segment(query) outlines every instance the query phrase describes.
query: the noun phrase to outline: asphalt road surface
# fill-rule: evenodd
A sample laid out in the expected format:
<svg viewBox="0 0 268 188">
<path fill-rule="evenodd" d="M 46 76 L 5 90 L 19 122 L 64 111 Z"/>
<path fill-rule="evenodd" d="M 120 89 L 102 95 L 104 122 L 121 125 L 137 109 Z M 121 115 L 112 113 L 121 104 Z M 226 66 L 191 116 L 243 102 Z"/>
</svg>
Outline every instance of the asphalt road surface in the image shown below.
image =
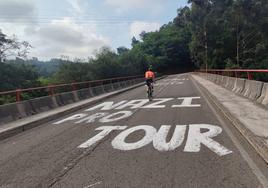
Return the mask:
<svg viewBox="0 0 268 188">
<path fill-rule="evenodd" d="M 146 94 L 146 87 L 140 87 L 111 98 L 72 114 L 60 118 L 7 139 L 0 142 L 0 187 L 6 188 L 17 187 L 55 187 L 96 188 L 105 187 L 109 188 L 120 187 L 125 188 L 129 187 L 178 188 L 223 187 L 234 188 L 247 187 L 252 188 L 267 187 L 267 166 L 233 127 L 231 123 L 223 117 L 209 101 L 194 81 L 187 75 L 174 75 L 159 81 L 154 86 L 154 101 L 148 101 Z"/>
</svg>

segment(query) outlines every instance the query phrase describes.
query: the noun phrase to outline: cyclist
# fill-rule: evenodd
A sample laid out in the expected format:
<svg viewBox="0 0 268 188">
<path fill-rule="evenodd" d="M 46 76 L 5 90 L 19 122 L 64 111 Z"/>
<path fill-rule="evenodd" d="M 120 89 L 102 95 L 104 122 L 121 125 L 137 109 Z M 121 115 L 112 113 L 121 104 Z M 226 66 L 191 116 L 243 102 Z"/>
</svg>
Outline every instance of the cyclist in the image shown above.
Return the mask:
<svg viewBox="0 0 268 188">
<path fill-rule="evenodd" d="M 148 90 L 151 84 L 152 86 L 152 90 L 153 88 L 153 84 L 155 77 L 154 71 L 153 73 L 151 68 L 147 68 L 149 69 L 145 72 L 146 85 L 148 86 Z"/>
</svg>

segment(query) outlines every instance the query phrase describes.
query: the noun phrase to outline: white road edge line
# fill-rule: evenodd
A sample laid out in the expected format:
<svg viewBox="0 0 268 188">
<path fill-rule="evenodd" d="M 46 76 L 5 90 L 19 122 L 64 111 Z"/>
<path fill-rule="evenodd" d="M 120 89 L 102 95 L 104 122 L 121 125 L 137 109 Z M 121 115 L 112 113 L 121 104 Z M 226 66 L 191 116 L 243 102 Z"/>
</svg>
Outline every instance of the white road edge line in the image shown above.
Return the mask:
<svg viewBox="0 0 268 188">
<path fill-rule="evenodd" d="M 262 185 L 263 187 L 267 187 L 268 186 L 268 182 L 267 178 L 266 178 L 258 167 L 240 143 L 239 141 L 234 135 L 228 127 L 224 121 L 218 114 L 215 109 L 212 105 L 210 101 L 208 100 L 206 96 L 197 84 L 195 80 L 191 77 L 191 79 L 193 83 L 199 92 L 203 97 L 207 103 L 209 107 L 212 111 L 223 127 L 226 132 L 229 136 L 241 155 L 248 164 L 252 171 L 256 176 L 259 181 Z M 213 102 L 216 106 L 218 106 L 211 97 L 209 97 Z M 229 120 L 228 116 L 227 119 Z M 225 114 L 224 114 L 225 116 L 227 115 Z"/>
<path fill-rule="evenodd" d="M 89 185 L 83 188 L 88 188 L 92 187 L 96 185 L 98 185 L 102 183 L 102 181 L 98 181 L 100 182 L 97 182 L 93 184 Z"/>
</svg>

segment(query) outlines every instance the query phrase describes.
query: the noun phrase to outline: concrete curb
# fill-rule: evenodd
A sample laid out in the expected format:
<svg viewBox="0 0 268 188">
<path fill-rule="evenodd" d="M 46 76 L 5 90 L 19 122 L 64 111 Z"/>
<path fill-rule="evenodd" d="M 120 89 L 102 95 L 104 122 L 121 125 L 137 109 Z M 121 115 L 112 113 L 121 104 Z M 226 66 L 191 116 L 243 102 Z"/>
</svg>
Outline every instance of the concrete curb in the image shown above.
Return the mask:
<svg viewBox="0 0 268 188">
<path fill-rule="evenodd" d="M 261 95 L 257 100 L 257 102 L 261 103 L 262 104 L 268 108 L 268 83 L 264 83 Z"/>
<path fill-rule="evenodd" d="M 142 82 L 132 86 L 108 93 L 104 94 L 91 98 L 67 105 L 48 111 L 28 117 L 0 126 L 0 140 L 2 140 L 27 130 L 42 125 L 40 124 L 46 123 L 60 117 L 77 111 L 86 107 L 90 105 L 93 105 L 106 99 L 125 92 L 145 85 L 146 84 Z M 155 80 L 159 80 L 164 78 L 167 76 L 163 76 Z"/>
<path fill-rule="evenodd" d="M 255 135 L 244 125 L 235 117 L 220 103 L 216 97 L 212 94 L 202 85 L 197 81 L 196 82 L 199 86 L 201 88 L 205 91 L 206 95 L 210 97 L 209 98 L 225 116 L 235 127 L 243 136 L 248 142 L 256 151 L 267 164 L 268 164 L 268 150 L 267 145 L 265 140 Z M 192 77 L 191 75 L 191 79 L 196 80 Z"/>
<path fill-rule="evenodd" d="M 240 94 L 244 91 L 245 85 L 245 79 L 243 79 L 237 78 L 235 82 L 235 86 L 233 90 L 231 91 L 233 91 Z"/>
<path fill-rule="evenodd" d="M 219 79 L 219 75 L 213 74 L 198 73 L 202 77 L 226 88 L 229 90 L 234 92 L 241 96 L 245 97 L 259 104 L 263 107 L 268 109 L 268 83 L 257 81 L 231 77 L 222 76 Z"/>
<path fill-rule="evenodd" d="M 246 97 L 252 100 L 256 100 L 255 101 L 261 96 L 262 92 L 263 84 L 265 83 L 261 82 L 252 80 L 246 80 L 245 85 L 245 90 L 243 94 Z"/>
</svg>

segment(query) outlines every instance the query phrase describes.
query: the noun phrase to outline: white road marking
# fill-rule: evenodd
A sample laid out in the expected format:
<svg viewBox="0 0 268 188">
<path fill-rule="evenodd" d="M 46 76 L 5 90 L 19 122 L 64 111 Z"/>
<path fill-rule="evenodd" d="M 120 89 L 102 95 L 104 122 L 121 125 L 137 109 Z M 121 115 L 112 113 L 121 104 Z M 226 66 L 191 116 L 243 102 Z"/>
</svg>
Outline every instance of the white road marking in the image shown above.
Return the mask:
<svg viewBox="0 0 268 188">
<path fill-rule="evenodd" d="M 180 104 L 182 105 L 172 105 L 172 108 L 176 108 L 189 107 L 199 107 L 202 105 L 198 104 L 192 104 L 192 100 L 195 99 L 200 99 L 200 97 L 181 97 L 183 98 L 179 98 L 177 99 L 182 100 L 184 101 Z"/>
<path fill-rule="evenodd" d="M 56 124 L 55 125 L 63 123 L 67 121 L 75 120 L 83 118 L 87 116 L 87 114 L 76 114 L 74 115 L 69 117 L 54 123 L 52 124 Z"/>
<path fill-rule="evenodd" d="M 154 136 L 153 143 L 154 148 L 160 151 L 170 151 L 175 149 L 181 145 L 184 139 L 185 134 L 186 130 L 186 125 L 177 125 L 174 131 L 172 138 L 171 138 L 169 143 L 166 142 L 166 138 L 171 127 L 170 125 L 162 125 L 156 135 Z"/>
<path fill-rule="evenodd" d="M 80 145 L 79 148 L 86 148 L 90 147 L 98 142 L 113 131 L 116 130 L 124 130 L 114 138 L 111 143 L 112 147 L 115 149 L 126 151 L 138 149 L 143 147 L 153 142 L 154 148 L 160 151 L 171 151 L 177 148 L 183 143 L 187 125 L 177 125 L 175 129 L 172 137 L 169 143 L 166 142 L 166 138 L 170 129 L 171 125 L 162 125 L 158 131 L 153 127 L 149 125 L 140 125 L 126 129 L 128 126 L 105 126 L 97 128 L 96 130 L 102 130 L 101 132 L 92 138 Z M 208 148 L 213 152 L 220 156 L 228 155 L 232 152 L 211 138 L 218 136 L 223 131 L 220 127 L 212 125 L 206 124 L 189 124 L 189 130 L 187 140 L 184 148 L 184 152 L 199 152 L 202 144 Z M 145 132 L 144 137 L 137 141 L 130 143 L 126 143 L 126 138 L 131 134 L 135 132 L 141 130 Z M 201 129 L 208 129 L 208 132 L 201 133 Z"/>
<path fill-rule="evenodd" d="M 132 100 L 116 108 L 117 109 L 123 109 L 127 107 L 131 107 L 131 109 L 136 109 L 141 107 L 150 101 L 148 100 L 150 99 L 139 99 L 137 100 Z"/>
<path fill-rule="evenodd" d="M 147 145 L 153 140 L 154 136 L 156 133 L 157 132 L 155 128 L 151 126 L 145 125 L 139 125 L 141 126 L 136 126 L 128 129 L 120 133 L 114 139 L 111 143 L 114 149 L 117 149 L 125 151 L 138 149 Z M 141 130 L 145 131 L 145 136 L 140 140 L 136 142 L 132 143 L 126 143 L 125 140 L 130 134 L 135 132 L 139 130 Z"/>
<path fill-rule="evenodd" d="M 263 187 L 267 187 L 268 185 L 268 181 L 266 177 L 258 167 L 246 151 L 243 147 L 240 142 L 234 135 L 228 126 L 212 105 L 212 103 L 204 96 L 206 96 L 194 80 L 193 83 L 197 89 L 202 95 L 209 107 L 217 118 L 228 135 L 231 139 L 234 144 L 244 159 L 252 170 L 252 171 L 256 176 Z M 218 107 L 228 120 L 234 123 L 232 120 L 222 109 L 209 94 L 208 96 L 213 103 Z"/>
<path fill-rule="evenodd" d="M 162 104 L 169 101 L 173 100 L 173 98 L 160 98 L 156 99 L 153 99 L 153 101 L 157 101 L 158 102 L 154 102 L 148 105 L 141 107 L 142 108 L 163 108 L 167 107 L 164 105 L 160 105 L 158 104 Z"/>
<path fill-rule="evenodd" d="M 101 132 L 90 139 L 79 146 L 77 147 L 80 148 L 88 148 L 95 144 L 111 133 L 112 131 L 119 130 L 123 130 L 127 128 L 127 126 L 104 126 L 100 127 L 94 130 L 101 130 Z"/>
<path fill-rule="evenodd" d="M 96 182 L 96 183 L 89 185 L 83 188 L 89 188 L 94 186 L 97 185 L 101 184 L 103 182 L 99 181 L 101 182 Z"/>
<path fill-rule="evenodd" d="M 229 150 L 212 139 L 212 138 L 217 136 L 217 135 L 221 134 L 222 130 L 220 127 L 206 124 L 193 124 L 189 126 L 188 138 L 184 149 L 185 152 L 198 152 L 200 151 L 201 143 L 220 156 L 223 156 L 231 153 L 233 152 Z M 201 134 L 201 129 L 208 129 L 209 131 L 202 133 Z"/>
<path fill-rule="evenodd" d="M 129 111 L 119 111 L 121 112 L 117 112 L 104 117 L 99 120 L 101 123 L 105 123 L 117 121 L 131 116 L 132 114 L 133 116 L 133 112 Z"/>
<path fill-rule="evenodd" d="M 111 102 L 104 102 L 93 107 L 86 110 L 84 111 L 91 111 L 101 108 L 101 110 L 110 110 L 114 109 L 119 106 L 127 102 L 128 101 L 124 100 L 117 103 Z"/>
<path fill-rule="evenodd" d="M 151 104 L 148 99 L 144 99 L 130 100 L 131 101 L 124 100 L 116 103 L 111 101 L 109 102 L 104 102 L 88 109 L 85 111 L 92 111 L 98 109 L 103 110 L 101 111 L 108 110 L 120 110 L 125 108 L 136 109 L 142 108 L 145 109 L 157 109 L 164 108 L 167 106 L 163 103 L 166 103 L 173 100 L 177 100 L 177 99 L 171 98 L 157 98 L 152 100 L 154 101 Z M 61 120 L 54 123 L 52 124 L 60 124 L 69 121 L 80 120 L 75 122 L 75 124 L 86 123 L 92 123 L 98 120 L 99 118 L 99 122 L 105 123 L 117 121 L 125 118 L 129 117 L 134 114 L 134 112 L 128 111 L 120 111 L 122 112 L 117 112 L 113 114 L 105 113 L 98 113 L 91 115 L 85 114 L 87 113 L 76 114 Z M 180 105 L 171 105 L 172 108 L 180 108 L 199 107 L 202 105 L 200 104 L 192 104 L 193 99 L 200 99 L 200 97 L 181 97 L 183 98 L 178 98 L 179 101 L 183 100 L 182 101 Z"/>
<path fill-rule="evenodd" d="M 84 123 L 91 123 L 95 122 L 96 119 L 101 118 L 109 114 L 107 113 L 97 113 L 92 115 L 91 115 L 88 117 L 82 119 L 74 123 L 77 123 L 75 124 Z"/>
</svg>

